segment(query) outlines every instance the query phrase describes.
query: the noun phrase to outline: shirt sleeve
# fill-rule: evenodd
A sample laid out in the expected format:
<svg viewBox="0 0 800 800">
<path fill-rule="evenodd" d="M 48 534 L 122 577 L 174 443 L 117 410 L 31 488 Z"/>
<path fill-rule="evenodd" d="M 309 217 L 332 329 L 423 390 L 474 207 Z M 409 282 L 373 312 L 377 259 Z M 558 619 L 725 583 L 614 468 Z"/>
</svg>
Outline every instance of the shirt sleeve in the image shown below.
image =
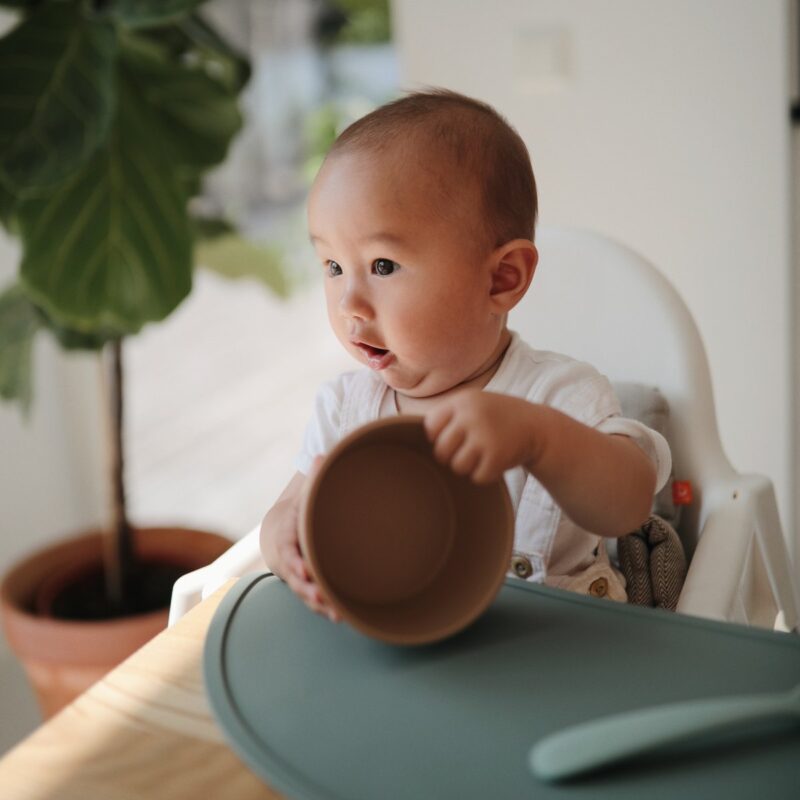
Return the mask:
<svg viewBox="0 0 800 800">
<path fill-rule="evenodd" d="M 639 445 L 655 466 L 657 475 L 655 493 L 661 490 L 669 478 L 671 470 L 671 456 L 668 444 L 662 435 L 637 420 L 622 417 L 620 405 L 610 381 L 589 364 L 575 361 L 566 363 L 555 373 L 545 402 L 579 421 L 604 433 L 628 436 Z"/>
<path fill-rule="evenodd" d="M 667 442 L 663 435 L 636 420 L 617 416 L 610 416 L 597 425 L 596 429 L 609 434 L 615 434 L 628 436 L 637 443 L 654 464 L 657 475 L 654 493 L 657 494 L 665 485 L 671 473 L 671 453 Z"/>
<path fill-rule="evenodd" d="M 304 474 L 308 474 L 314 458 L 319 455 L 325 455 L 335 444 L 339 438 L 341 411 L 344 393 L 343 379 L 340 377 L 322 384 L 315 397 L 312 413 L 305 430 L 301 448 L 294 461 L 295 468 Z"/>
<path fill-rule="evenodd" d="M 590 427 L 596 427 L 608 417 L 621 414 L 621 407 L 614 391 L 608 379 L 589 364 L 577 361 L 566 361 L 550 371 L 547 387 L 538 401 L 550 406 Z"/>
</svg>

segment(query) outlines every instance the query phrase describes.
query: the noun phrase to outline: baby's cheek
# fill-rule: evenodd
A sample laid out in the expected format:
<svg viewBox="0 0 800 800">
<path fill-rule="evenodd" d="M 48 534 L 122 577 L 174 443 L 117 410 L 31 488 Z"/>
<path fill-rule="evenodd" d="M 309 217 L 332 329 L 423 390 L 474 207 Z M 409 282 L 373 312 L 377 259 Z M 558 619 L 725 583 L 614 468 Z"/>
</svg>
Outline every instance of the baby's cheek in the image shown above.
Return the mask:
<svg viewBox="0 0 800 800">
<path fill-rule="evenodd" d="M 429 350 L 435 347 L 441 347 L 447 343 L 442 342 L 443 327 L 439 316 L 428 312 L 422 308 L 418 308 L 395 319 L 396 329 L 406 344 L 416 352 Z"/>
<path fill-rule="evenodd" d="M 413 334 L 416 338 L 436 345 L 440 352 L 457 352 L 462 342 L 461 328 L 464 322 L 459 320 L 458 315 L 452 314 L 449 309 L 437 307 L 427 311 L 420 310 L 413 323 Z"/>
</svg>

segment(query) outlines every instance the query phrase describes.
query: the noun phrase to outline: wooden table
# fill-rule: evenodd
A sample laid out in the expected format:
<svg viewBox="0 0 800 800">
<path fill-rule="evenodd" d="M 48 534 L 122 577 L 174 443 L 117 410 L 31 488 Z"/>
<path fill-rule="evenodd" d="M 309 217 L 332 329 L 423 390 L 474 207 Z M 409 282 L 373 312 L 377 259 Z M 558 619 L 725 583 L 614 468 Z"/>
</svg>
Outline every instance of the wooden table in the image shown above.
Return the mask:
<svg viewBox="0 0 800 800">
<path fill-rule="evenodd" d="M 0 759 L 0 797 L 21 800 L 56 798 L 63 800 L 141 800 L 230 797 L 238 800 L 282 798 L 251 772 L 226 745 L 206 700 L 202 672 L 202 653 L 205 634 L 218 603 L 232 585 L 232 581 L 155 638 Z"/>
</svg>

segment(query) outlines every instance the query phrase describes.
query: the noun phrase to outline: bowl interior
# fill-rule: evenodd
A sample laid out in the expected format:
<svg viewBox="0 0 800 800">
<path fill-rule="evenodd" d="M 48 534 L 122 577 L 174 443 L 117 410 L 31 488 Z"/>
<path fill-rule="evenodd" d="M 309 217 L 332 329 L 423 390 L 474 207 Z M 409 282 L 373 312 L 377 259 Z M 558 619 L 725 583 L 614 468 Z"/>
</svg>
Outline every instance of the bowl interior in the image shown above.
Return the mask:
<svg viewBox="0 0 800 800">
<path fill-rule="evenodd" d="M 472 621 L 491 601 L 501 585 L 509 563 L 513 541 L 513 513 L 504 482 L 479 487 L 436 461 L 419 417 L 398 417 L 369 424 L 347 437 L 332 450 L 311 485 L 301 519 L 301 536 L 304 552 L 318 583 L 345 620 L 369 635 L 399 643 L 418 643 L 443 638 Z"/>
</svg>

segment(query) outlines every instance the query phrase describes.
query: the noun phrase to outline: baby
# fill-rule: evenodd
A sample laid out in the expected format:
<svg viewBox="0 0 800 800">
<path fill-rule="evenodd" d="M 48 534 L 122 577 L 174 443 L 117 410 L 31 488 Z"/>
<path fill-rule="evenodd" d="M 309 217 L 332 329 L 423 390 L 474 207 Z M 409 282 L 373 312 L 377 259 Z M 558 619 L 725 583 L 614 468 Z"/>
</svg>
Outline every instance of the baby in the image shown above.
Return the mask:
<svg viewBox="0 0 800 800">
<path fill-rule="evenodd" d="M 342 346 L 363 366 L 324 385 L 318 393 L 294 477 L 262 522 L 261 547 L 265 561 L 312 610 L 337 618 L 308 571 L 298 546 L 297 522 L 301 490 L 326 453 L 345 434 L 371 420 L 400 413 L 421 415 L 438 460 L 479 483 L 505 478 L 515 511 L 515 541 L 511 575 L 625 600 L 624 579 L 609 564 L 601 537 L 618 537 L 637 529 L 648 517 L 654 493 L 664 485 L 670 470 L 670 453 L 663 437 L 636 421 L 621 418 L 619 404 L 607 379 L 588 365 L 558 354 L 533 350 L 507 327 L 507 315 L 528 291 L 539 257 L 533 240 L 538 198 L 528 151 L 518 134 L 489 106 L 448 90 L 411 94 L 375 110 L 347 128 L 335 142 L 313 184 L 308 203 L 309 234 L 323 270 L 329 321 Z"/>
</svg>

